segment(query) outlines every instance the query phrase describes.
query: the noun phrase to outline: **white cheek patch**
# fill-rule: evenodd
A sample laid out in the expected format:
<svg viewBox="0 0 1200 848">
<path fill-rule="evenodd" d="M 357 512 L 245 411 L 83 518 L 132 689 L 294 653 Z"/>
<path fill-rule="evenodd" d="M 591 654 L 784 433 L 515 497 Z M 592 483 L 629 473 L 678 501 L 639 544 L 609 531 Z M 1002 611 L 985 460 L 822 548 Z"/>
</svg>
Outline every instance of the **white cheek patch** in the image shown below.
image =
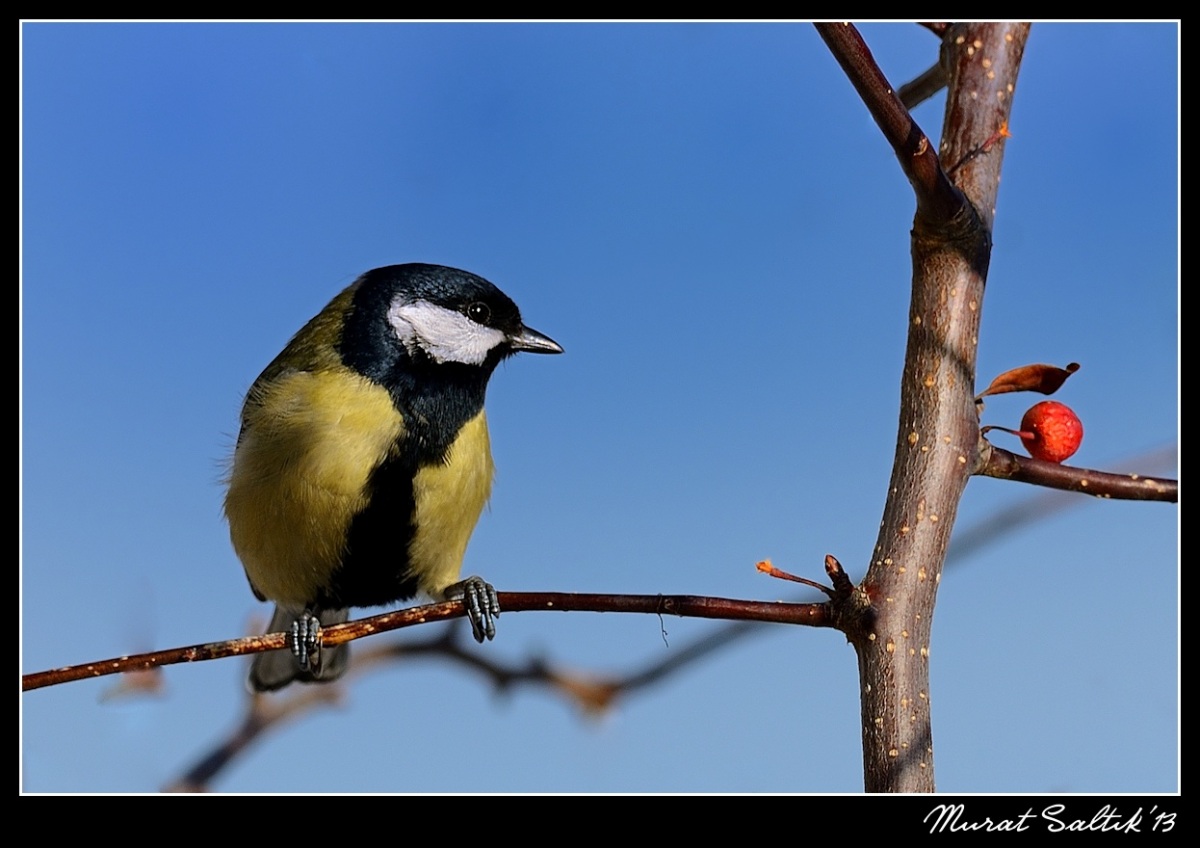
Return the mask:
<svg viewBox="0 0 1200 848">
<path fill-rule="evenodd" d="M 389 323 L 405 347 L 410 350 L 419 349 L 438 363 L 453 362 L 476 365 L 482 364 L 490 352 L 507 339 L 501 331 L 478 324 L 461 313 L 425 301 L 409 302 L 396 301 L 390 306 L 387 316 Z"/>
</svg>

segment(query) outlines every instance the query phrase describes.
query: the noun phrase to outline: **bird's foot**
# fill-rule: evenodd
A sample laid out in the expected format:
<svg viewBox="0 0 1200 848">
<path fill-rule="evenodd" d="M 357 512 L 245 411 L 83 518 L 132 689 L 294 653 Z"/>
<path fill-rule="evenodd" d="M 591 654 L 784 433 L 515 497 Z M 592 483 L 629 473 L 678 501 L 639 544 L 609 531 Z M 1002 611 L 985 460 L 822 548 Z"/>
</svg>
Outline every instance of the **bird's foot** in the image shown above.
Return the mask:
<svg viewBox="0 0 1200 848">
<path fill-rule="evenodd" d="M 321 624 L 319 619 L 312 611 L 306 610 L 293 621 L 291 629 L 291 649 L 301 671 L 309 672 L 315 677 L 319 675 L 321 660 Z"/>
<path fill-rule="evenodd" d="M 501 612 L 497 594 L 493 586 L 477 576 L 471 576 L 447 588 L 443 594 L 448 599 L 462 599 L 472 628 L 472 633 L 476 641 L 480 643 L 495 638 L 495 620 Z"/>
</svg>

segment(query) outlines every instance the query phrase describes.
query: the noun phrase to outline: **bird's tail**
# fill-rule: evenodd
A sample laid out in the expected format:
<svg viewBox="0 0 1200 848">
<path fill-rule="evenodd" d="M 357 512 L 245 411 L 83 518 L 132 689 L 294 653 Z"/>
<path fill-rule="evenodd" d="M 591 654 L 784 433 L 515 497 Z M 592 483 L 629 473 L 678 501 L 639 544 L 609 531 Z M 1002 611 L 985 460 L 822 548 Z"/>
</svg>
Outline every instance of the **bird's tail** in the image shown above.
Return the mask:
<svg viewBox="0 0 1200 848">
<path fill-rule="evenodd" d="M 257 654 L 252 663 L 249 679 L 250 690 L 262 692 L 279 689 L 295 680 L 303 682 L 331 682 L 344 674 L 349 665 L 349 644 L 322 648 L 317 665 L 304 671 L 290 649 L 281 649 Z M 298 615 L 295 611 L 277 607 L 266 632 L 291 632 L 293 623 Z M 349 615 L 349 608 L 316 611 L 316 615 L 323 626 L 345 622 Z"/>
</svg>

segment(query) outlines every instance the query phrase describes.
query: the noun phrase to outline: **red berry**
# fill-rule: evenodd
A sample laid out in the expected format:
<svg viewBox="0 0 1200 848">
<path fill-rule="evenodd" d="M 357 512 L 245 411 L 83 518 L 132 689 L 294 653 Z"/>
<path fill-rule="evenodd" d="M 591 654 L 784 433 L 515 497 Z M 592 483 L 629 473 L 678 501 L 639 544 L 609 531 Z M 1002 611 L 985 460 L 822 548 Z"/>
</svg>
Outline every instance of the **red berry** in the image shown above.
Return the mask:
<svg viewBox="0 0 1200 848">
<path fill-rule="evenodd" d="M 1026 412 L 1021 423 L 1021 439 L 1029 453 L 1035 458 L 1057 463 L 1061 463 L 1077 451 L 1083 438 L 1083 428 L 1080 420 L 1070 407 L 1056 401 L 1047 400 L 1037 403 Z"/>
</svg>

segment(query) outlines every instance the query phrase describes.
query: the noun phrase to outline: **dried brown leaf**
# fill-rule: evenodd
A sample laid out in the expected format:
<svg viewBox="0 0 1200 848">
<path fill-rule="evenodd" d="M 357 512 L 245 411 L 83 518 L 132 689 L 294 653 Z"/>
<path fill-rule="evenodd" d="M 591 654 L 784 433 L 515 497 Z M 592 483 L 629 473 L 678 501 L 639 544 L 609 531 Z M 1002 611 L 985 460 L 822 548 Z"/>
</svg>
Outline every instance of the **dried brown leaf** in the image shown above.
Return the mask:
<svg viewBox="0 0 1200 848">
<path fill-rule="evenodd" d="M 1070 363 L 1064 368 L 1046 364 L 1035 364 L 1023 366 L 1004 372 L 995 378 L 989 386 L 979 394 L 977 398 L 1011 392 L 1028 391 L 1049 395 L 1057 391 L 1069 376 L 1079 369 L 1079 363 Z"/>
</svg>

